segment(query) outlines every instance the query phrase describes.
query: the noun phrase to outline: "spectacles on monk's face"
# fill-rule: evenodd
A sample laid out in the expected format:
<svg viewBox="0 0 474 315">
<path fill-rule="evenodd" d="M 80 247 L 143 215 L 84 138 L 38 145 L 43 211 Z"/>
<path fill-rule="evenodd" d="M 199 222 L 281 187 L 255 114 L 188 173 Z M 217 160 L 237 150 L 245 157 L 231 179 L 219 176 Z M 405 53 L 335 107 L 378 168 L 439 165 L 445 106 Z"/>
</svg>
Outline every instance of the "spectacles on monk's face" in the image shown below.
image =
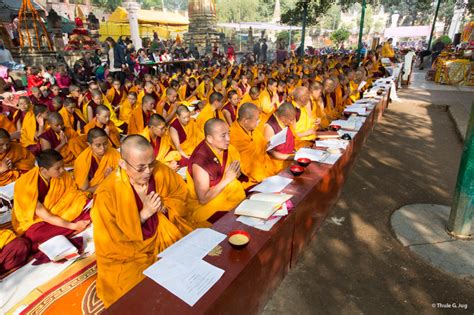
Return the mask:
<svg viewBox="0 0 474 315">
<path fill-rule="evenodd" d="M 134 166 L 126 160 L 122 158 L 122 160 L 126 162 L 129 166 L 137 172 L 139 173 L 143 173 L 144 172 L 148 169 L 151 171 L 149 172 L 153 171 L 153 170 L 157 163 L 157 161 L 155 160 L 152 162 L 148 164 L 137 166 L 139 167 Z"/>
</svg>

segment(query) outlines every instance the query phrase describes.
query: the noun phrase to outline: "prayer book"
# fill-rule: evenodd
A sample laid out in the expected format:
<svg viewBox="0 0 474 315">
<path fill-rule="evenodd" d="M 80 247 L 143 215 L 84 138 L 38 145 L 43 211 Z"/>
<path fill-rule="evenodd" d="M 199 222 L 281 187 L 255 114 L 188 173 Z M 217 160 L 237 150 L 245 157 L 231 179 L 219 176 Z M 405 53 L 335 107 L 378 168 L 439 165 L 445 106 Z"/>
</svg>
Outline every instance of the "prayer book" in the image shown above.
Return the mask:
<svg viewBox="0 0 474 315">
<path fill-rule="evenodd" d="M 270 151 L 276 147 L 281 144 L 284 144 L 286 141 L 288 127 L 286 127 L 272 137 L 267 148 L 267 151 Z"/>
<path fill-rule="evenodd" d="M 329 139 L 338 139 L 340 136 L 338 132 L 334 131 L 318 131 L 317 134 L 318 139 L 324 140 Z"/>
<path fill-rule="evenodd" d="M 263 219 L 267 219 L 276 211 L 280 204 L 273 202 L 275 203 L 265 201 L 255 200 L 245 199 L 247 200 L 242 201 L 240 205 L 235 209 L 235 215 L 241 215 L 259 218 Z"/>
<path fill-rule="evenodd" d="M 266 178 L 262 183 L 261 183 L 256 186 L 250 190 L 250 192 L 254 192 L 254 191 L 258 192 L 271 193 L 281 192 L 288 184 L 292 182 L 292 178 L 287 178 L 277 175 Z"/>
<path fill-rule="evenodd" d="M 360 90 L 365 86 L 367 82 L 366 81 L 362 81 L 359 85 L 358 87 L 358 91 L 362 91 Z"/>
<path fill-rule="evenodd" d="M 51 261 L 59 261 L 65 259 L 69 260 L 75 258 L 79 256 L 77 248 L 63 235 L 59 235 L 50 239 L 39 245 L 39 250 L 45 254 Z"/>
</svg>

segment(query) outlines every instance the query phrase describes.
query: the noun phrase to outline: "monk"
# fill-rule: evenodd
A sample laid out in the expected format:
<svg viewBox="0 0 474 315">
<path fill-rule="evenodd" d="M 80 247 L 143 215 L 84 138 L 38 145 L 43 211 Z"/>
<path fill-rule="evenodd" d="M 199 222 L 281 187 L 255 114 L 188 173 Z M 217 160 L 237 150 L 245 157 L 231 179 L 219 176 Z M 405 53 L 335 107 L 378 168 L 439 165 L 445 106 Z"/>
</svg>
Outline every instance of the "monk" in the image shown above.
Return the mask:
<svg viewBox="0 0 474 315">
<path fill-rule="evenodd" d="M 228 99 L 228 102 L 222 107 L 221 112 L 230 127 L 237 118 L 237 109 L 240 102 L 240 99 L 238 93 L 234 90 L 230 90 L 227 95 Z"/>
<path fill-rule="evenodd" d="M 121 80 L 114 80 L 111 88 L 107 90 L 106 96 L 105 96 L 107 100 L 117 112 L 120 110 L 121 106 L 126 99 L 127 98 L 127 94 L 124 87 L 122 85 L 120 81 Z"/>
<path fill-rule="evenodd" d="M 211 79 L 209 75 L 204 75 L 203 78 L 202 82 L 200 83 L 196 89 L 197 95 L 196 95 L 198 99 L 203 100 L 207 100 L 212 90 L 212 84 Z"/>
<path fill-rule="evenodd" d="M 144 86 L 144 88 L 138 95 L 137 104 L 142 104 L 143 98 L 147 95 L 151 96 L 155 101 L 155 103 L 156 105 L 159 101 L 160 100 L 159 93 L 160 92 L 159 87 L 159 85 L 157 89 L 155 86 L 152 82 L 148 81 L 147 81 Z"/>
<path fill-rule="evenodd" d="M 241 165 L 242 173 L 248 177 L 247 181 L 242 183 L 245 189 L 262 181 L 267 177 L 275 175 L 278 171 L 273 167 L 273 163 L 266 151 L 267 145 L 267 141 L 262 133 L 258 128 L 260 112 L 257 106 L 251 103 L 245 103 L 239 108 L 237 121 L 233 123 L 230 129 L 231 137 L 230 144 L 238 150 L 241 158 Z"/>
<path fill-rule="evenodd" d="M 316 81 L 311 83 L 310 88 L 312 107 L 313 112 L 310 118 L 314 119 L 315 126 L 319 120 L 319 129 L 325 129 L 329 126 L 330 122 L 325 112 L 324 105 L 322 98 L 322 92 L 323 88 L 321 83 Z"/>
<path fill-rule="evenodd" d="M 198 128 L 197 124 L 190 116 L 190 112 L 188 108 L 184 105 L 180 105 L 177 109 L 177 113 L 176 118 L 171 122 L 169 130 L 171 139 L 174 147 L 181 155 L 180 166 L 186 166 L 189 158 L 196 147 L 201 142 L 203 138 L 202 131 Z"/>
<path fill-rule="evenodd" d="M 152 114 L 149 121 L 148 125 L 141 134 L 144 137 L 150 142 L 153 148 L 154 154 L 155 159 L 169 166 L 174 170 L 176 170 L 178 166 L 178 162 L 181 160 L 181 156 L 178 151 L 172 150 L 172 144 L 170 136 L 166 129 L 168 129 L 164 118 L 158 114 Z"/>
<path fill-rule="evenodd" d="M 129 92 L 126 99 L 124 101 L 121 106 L 119 115 L 119 119 L 123 121 L 129 126 L 131 114 L 137 105 L 137 93 L 133 92 Z"/>
<path fill-rule="evenodd" d="M 29 111 L 32 111 L 33 107 L 30 100 L 27 96 L 21 96 L 18 101 L 18 109 L 14 112 L 13 117 L 13 121 L 16 127 L 17 132 L 20 134 L 21 132 L 23 122 L 26 115 Z"/>
<path fill-rule="evenodd" d="M 221 109 L 223 105 L 223 100 L 224 98 L 222 94 L 218 92 L 212 92 L 209 98 L 209 103 L 205 105 L 197 117 L 196 121 L 200 130 L 203 130 L 205 124 L 208 120 L 213 118 L 224 119 Z"/>
<path fill-rule="evenodd" d="M 190 102 L 198 100 L 197 99 L 197 92 L 196 88 L 197 84 L 195 78 L 191 77 L 186 84 L 182 85 L 178 90 L 179 98 L 182 101 L 186 101 Z"/>
<path fill-rule="evenodd" d="M 4 128 L 0 128 L 0 186 L 4 186 L 17 180 L 21 175 L 34 167 L 35 160 L 33 154 L 17 142 L 11 142 L 10 135 Z"/>
<path fill-rule="evenodd" d="M 230 145 L 230 137 L 229 128 L 225 121 L 213 118 L 207 121 L 204 128 L 205 138 L 196 148 L 190 158 L 187 171 L 187 182 L 189 194 L 187 203 L 190 209 L 190 219 L 196 226 L 205 227 L 209 227 L 227 212 L 235 208 L 241 201 L 245 199 L 245 192 L 241 183 L 238 179 L 241 174 L 240 165 L 240 157 L 238 151 Z"/>
<path fill-rule="evenodd" d="M 107 135 L 103 129 L 95 127 L 89 130 L 87 136 L 88 147 L 76 158 L 74 165 L 74 179 L 80 190 L 94 193 L 101 182 L 118 166 L 118 162 L 120 158 L 118 151 L 110 147 Z"/>
<path fill-rule="evenodd" d="M 142 132 L 147 125 L 151 116 L 155 111 L 156 100 L 150 95 L 145 95 L 143 98 L 142 103 L 137 105 L 131 113 L 128 129 L 128 134 L 138 134 Z"/>
<path fill-rule="evenodd" d="M 8 271 L 21 266 L 25 263 L 29 255 L 31 245 L 29 240 L 21 237 L 16 237 L 15 233 L 10 230 L 0 229 L 0 275 Z"/>
<path fill-rule="evenodd" d="M 242 99 L 240 104 L 248 103 L 252 103 L 254 104 L 261 109 L 260 98 L 260 90 L 258 87 L 254 86 L 255 87 L 250 88 L 249 93 L 244 95 Z"/>
<path fill-rule="evenodd" d="M 313 112 L 312 105 L 308 88 L 304 87 L 296 87 L 293 92 L 293 97 L 294 101 L 293 104 L 297 110 L 297 114 L 295 130 L 297 135 L 300 140 L 305 141 L 310 141 L 315 140 L 316 136 L 316 131 L 319 125 L 320 121 L 313 117 Z"/>
<path fill-rule="evenodd" d="M 64 101 L 63 106 L 59 111 L 59 113 L 62 117 L 66 128 L 70 128 L 80 133 L 83 129 L 86 124 L 86 121 L 81 110 L 77 106 L 74 100 L 70 98 L 66 98 Z"/>
<path fill-rule="evenodd" d="M 48 114 L 48 110 L 46 106 L 39 105 L 35 105 L 32 111 L 28 111 L 23 122 L 21 132 L 20 143 L 29 150 L 35 155 L 39 154 L 41 150 L 41 146 L 39 142 L 39 136 L 44 132 L 46 123 L 45 120 Z"/>
<path fill-rule="evenodd" d="M 156 108 L 156 112 L 165 118 L 166 122 L 168 122 L 172 120 L 175 116 L 176 112 L 176 101 L 178 97 L 178 95 L 175 89 L 171 87 L 170 87 L 166 89 L 165 98 L 158 103 Z"/>
<path fill-rule="evenodd" d="M 392 44 L 393 40 L 394 39 L 390 38 L 383 44 L 382 49 L 382 53 L 381 51 L 382 58 L 389 58 L 392 60 L 394 59 L 395 55 L 394 48 L 393 50 Z"/>
<path fill-rule="evenodd" d="M 71 128 L 65 128 L 62 116 L 58 113 L 54 112 L 50 112 L 47 117 L 49 128 L 39 136 L 40 143 L 42 151 L 49 149 L 53 149 L 59 152 L 64 157 L 64 165 L 68 166 L 72 166 L 76 158 L 87 146 L 79 136 L 76 131 Z"/>
<path fill-rule="evenodd" d="M 118 130 L 110 119 L 110 111 L 105 105 L 99 105 L 96 110 L 96 114 L 95 118 L 84 127 L 84 132 L 86 135 L 91 128 L 97 127 L 103 129 L 106 133 L 109 140 L 109 144 L 114 148 L 118 148 L 120 145 L 120 135 Z"/>
<path fill-rule="evenodd" d="M 97 279 L 97 294 L 107 308 L 132 288 L 144 278 L 143 271 L 157 260 L 157 254 L 193 230 L 191 226 L 183 217 L 187 215 L 186 198 L 187 194 L 186 185 L 182 179 L 168 167 L 155 160 L 152 146 L 145 138 L 139 135 L 129 135 L 121 145 L 121 158 L 118 168 L 105 179 L 96 191 L 95 196 L 95 201 L 92 211 L 92 219 L 94 223 L 94 240 L 96 251 L 98 272 Z"/>
<path fill-rule="evenodd" d="M 9 133 L 15 135 L 11 138 L 15 137 L 13 138 L 19 139 L 20 133 L 16 131 L 16 129 L 14 123 L 8 119 L 8 117 L 2 113 L 0 113 L 0 127 L 8 131 Z"/>
<path fill-rule="evenodd" d="M 38 245 L 57 235 L 63 235 L 72 238 L 74 234 L 81 232 L 90 224 L 89 211 L 83 210 L 88 201 L 86 193 L 78 190 L 71 175 L 65 171 L 63 159 L 60 153 L 50 148 L 40 153 L 37 158 L 38 167 L 34 168 L 25 174 L 16 181 L 14 195 L 14 203 L 12 215 L 12 225 L 17 235 L 22 235 L 31 241 L 33 253 L 38 250 Z"/>
<path fill-rule="evenodd" d="M 277 146 L 269 152 L 273 162 L 275 170 L 279 171 L 288 166 L 294 158 L 295 146 L 296 140 L 293 125 L 295 124 L 296 116 L 296 108 L 290 103 L 284 102 L 277 110 L 267 121 L 264 127 L 264 135 L 267 141 L 270 141 L 272 137 L 286 127 L 288 127 L 286 142 Z"/>
<path fill-rule="evenodd" d="M 83 112 L 84 116 L 89 123 L 95 116 L 97 111 L 98 106 L 104 106 L 108 108 L 110 112 L 110 121 L 115 125 L 119 132 L 126 129 L 126 126 L 124 122 L 118 119 L 116 112 L 112 105 L 109 103 L 100 90 L 92 90 L 91 95 L 92 99 L 84 105 Z"/>
</svg>

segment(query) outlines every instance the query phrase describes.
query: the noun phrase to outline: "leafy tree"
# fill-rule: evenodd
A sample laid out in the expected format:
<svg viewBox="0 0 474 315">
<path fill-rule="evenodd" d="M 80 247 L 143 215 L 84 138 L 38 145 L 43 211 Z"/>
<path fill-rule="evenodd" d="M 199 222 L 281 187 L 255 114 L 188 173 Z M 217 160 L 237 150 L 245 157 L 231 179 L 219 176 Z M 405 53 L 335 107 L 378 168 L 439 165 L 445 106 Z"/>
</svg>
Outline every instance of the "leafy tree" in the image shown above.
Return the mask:
<svg viewBox="0 0 474 315">
<path fill-rule="evenodd" d="M 409 26 L 420 25 L 424 25 L 430 22 L 434 9 L 432 5 L 432 0 L 386 0 L 384 3 L 389 13 L 392 14 L 396 12 L 400 14 L 400 18 L 399 25 Z"/>
<path fill-rule="evenodd" d="M 350 32 L 347 30 L 343 28 L 340 28 L 332 33 L 330 37 L 331 40 L 336 43 L 337 46 L 339 46 L 345 42 L 349 37 L 350 36 Z"/>
<path fill-rule="evenodd" d="M 111 12 L 115 11 L 115 10 L 117 7 L 122 5 L 122 0 L 92 0 L 92 4 L 96 5 L 96 6 L 104 8 L 106 11 Z"/>
<path fill-rule="evenodd" d="M 272 4 L 271 9 L 268 0 L 216 0 L 216 9 L 217 17 L 219 22 L 238 23 L 239 21 L 246 22 L 256 22 L 267 21 L 273 13 L 273 9 L 274 3 Z"/>
<path fill-rule="evenodd" d="M 328 10 L 321 18 L 320 23 L 322 29 L 329 30 L 334 30 L 338 29 L 341 23 L 341 8 L 339 5 L 333 4 Z"/>
<path fill-rule="evenodd" d="M 320 1 L 312 0 L 308 0 L 307 21 L 307 25 L 314 25 L 318 22 L 319 18 L 323 16 L 331 6 L 334 2 L 334 0 L 318 0 Z M 282 23 L 286 24 L 295 25 L 300 25 L 302 22 L 302 18 L 304 3 L 304 1 L 297 1 L 294 6 L 289 8 L 284 12 L 282 14 Z"/>
</svg>

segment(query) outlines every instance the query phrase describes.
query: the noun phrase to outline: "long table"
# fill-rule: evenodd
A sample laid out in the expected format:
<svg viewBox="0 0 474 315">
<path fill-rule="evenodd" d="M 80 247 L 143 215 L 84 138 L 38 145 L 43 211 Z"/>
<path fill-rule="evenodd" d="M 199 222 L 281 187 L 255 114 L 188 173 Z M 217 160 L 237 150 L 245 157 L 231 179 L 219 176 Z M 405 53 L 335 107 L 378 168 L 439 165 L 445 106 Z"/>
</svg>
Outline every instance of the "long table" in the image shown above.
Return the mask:
<svg viewBox="0 0 474 315">
<path fill-rule="evenodd" d="M 187 304 L 147 277 L 109 308 L 105 313 L 114 314 L 127 314 L 133 311 L 136 314 L 253 314 L 261 310 L 290 269 L 296 262 L 306 246 L 314 237 L 319 228 L 337 201 L 347 177 L 364 143 L 376 124 L 380 119 L 389 102 L 389 92 L 387 92 L 367 118 L 365 123 L 344 152 L 340 159 L 333 165 L 312 162 L 301 177 L 295 177 L 293 182 L 282 191 L 295 196 L 291 199 L 296 207 L 283 218 L 268 232 L 261 231 L 238 222 L 233 212 L 228 213 L 212 226 L 212 229 L 225 234 L 237 229 L 244 230 L 250 234 L 251 240 L 248 246 L 241 250 L 235 250 L 225 240 L 220 245 L 222 252 L 213 256 L 207 255 L 204 260 L 226 271 L 221 278 L 192 308 Z M 278 175 L 291 178 L 292 176 L 286 169 Z"/>
</svg>

